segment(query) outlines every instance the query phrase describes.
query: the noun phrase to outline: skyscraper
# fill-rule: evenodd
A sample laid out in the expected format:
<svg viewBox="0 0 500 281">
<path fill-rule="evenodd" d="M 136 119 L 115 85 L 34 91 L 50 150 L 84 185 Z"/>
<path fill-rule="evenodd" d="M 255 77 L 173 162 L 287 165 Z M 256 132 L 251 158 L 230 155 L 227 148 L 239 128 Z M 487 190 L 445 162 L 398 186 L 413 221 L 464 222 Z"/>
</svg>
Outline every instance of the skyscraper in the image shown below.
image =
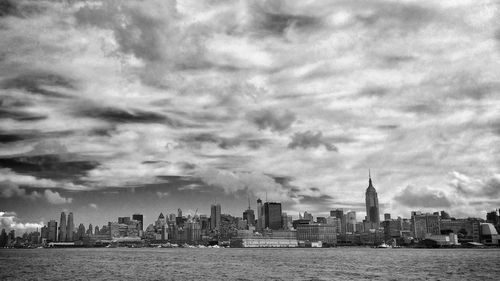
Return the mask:
<svg viewBox="0 0 500 281">
<path fill-rule="evenodd" d="M 380 223 L 379 206 L 377 193 L 375 189 L 372 184 L 371 174 L 369 172 L 369 185 L 367 189 L 366 190 L 366 212 L 367 222 L 370 223 L 371 227 L 374 228 L 378 228 Z"/>
<path fill-rule="evenodd" d="M 347 232 L 356 232 L 357 229 L 356 228 L 357 221 L 356 220 L 356 213 L 355 211 L 351 211 L 347 213 L 347 223 L 346 221 L 347 228 Z"/>
<path fill-rule="evenodd" d="M 340 224 L 338 227 L 339 230 L 340 228 L 340 233 L 345 233 L 346 231 L 346 220 L 347 220 L 343 210 L 344 209 L 338 208 L 334 210 L 331 210 L 330 212 L 330 216 L 333 217 L 334 217 L 340 220 Z"/>
<path fill-rule="evenodd" d="M 87 230 L 87 234 L 88 236 L 92 236 L 93 234 L 93 228 L 92 224 L 89 224 L 89 226 Z"/>
<path fill-rule="evenodd" d="M 260 230 L 264 228 L 263 209 L 262 201 L 259 197 L 259 199 L 257 199 L 257 229 Z"/>
<path fill-rule="evenodd" d="M 281 203 L 271 202 L 265 202 L 264 205 L 265 228 L 268 228 L 274 230 L 278 230 L 282 228 L 282 214 Z"/>
<path fill-rule="evenodd" d="M 254 212 L 251 208 L 250 203 L 250 199 L 248 203 L 249 203 L 248 208 L 247 210 L 243 212 L 243 219 L 246 220 L 247 220 L 247 224 L 250 226 L 253 226 L 255 222 L 255 216 Z"/>
<path fill-rule="evenodd" d="M 52 242 L 56 242 L 58 238 L 57 234 L 57 222 L 54 220 L 52 220 L 48 222 L 48 234 L 47 241 Z"/>
<path fill-rule="evenodd" d="M 75 226 L 74 228 L 73 214 L 71 211 L 68 215 L 68 219 L 66 231 L 66 241 L 70 242 L 74 241 L 74 232 Z"/>
<path fill-rule="evenodd" d="M 211 229 L 214 230 L 220 230 L 221 212 L 221 205 L 219 204 L 214 204 L 216 205 L 211 205 Z"/>
<path fill-rule="evenodd" d="M 59 236 L 58 241 L 63 242 L 67 241 L 66 240 L 67 226 L 66 216 L 65 212 L 61 212 L 59 227 Z"/>
<path fill-rule="evenodd" d="M 144 219 L 142 214 L 133 214 L 132 217 L 132 219 L 140 222 L 139 230 L 143 231 Z"/>
</svg>

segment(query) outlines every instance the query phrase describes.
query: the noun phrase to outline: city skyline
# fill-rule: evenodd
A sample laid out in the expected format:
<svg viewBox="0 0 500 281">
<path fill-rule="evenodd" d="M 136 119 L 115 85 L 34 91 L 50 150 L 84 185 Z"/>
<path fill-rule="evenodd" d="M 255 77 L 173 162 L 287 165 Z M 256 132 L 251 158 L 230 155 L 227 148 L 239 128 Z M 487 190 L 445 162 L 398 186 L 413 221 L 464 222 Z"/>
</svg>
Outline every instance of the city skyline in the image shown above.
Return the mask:
<svg viewBox="0 0 500 281">
<path fill-rule="evenodd" d="M 211 203 L 220 203 L 221 212 L 241 216 L 249 197 L 257 216 L 256 199 L 282 203 L 282 211 L 294 216 L 303 211 L 321 216 L 336 208 L 355 211 L 359 220 L 366 215 L 365 193 L 369 168 L 378 199 L 379 216 L 387 212 L 405 218 L 412 210 L 433 211 L 445 210 L 458 217 L 483 217 L 500 206 L 500 82 L 497 73 L 500 66 L 499 4 L 493 1 L 378 1 L 314 1 L 305 3 L 294 1 L 34 1 L 2 1 L 0 17 L 0 228 L 32 229 L 63 211 L 75 213 L 75 221 L 103 225 L 109 219 L 140 212 L 148 222 L 162 212 L 211 213 Z"/>
</svg>

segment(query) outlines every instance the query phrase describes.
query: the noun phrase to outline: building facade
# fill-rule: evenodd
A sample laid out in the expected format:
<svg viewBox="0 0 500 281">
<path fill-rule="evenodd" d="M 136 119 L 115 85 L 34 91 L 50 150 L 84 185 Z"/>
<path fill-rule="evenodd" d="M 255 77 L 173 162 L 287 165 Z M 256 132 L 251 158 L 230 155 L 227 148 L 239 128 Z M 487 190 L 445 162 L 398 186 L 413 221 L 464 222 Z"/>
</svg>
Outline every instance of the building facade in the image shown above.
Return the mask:
<svg viewBox="0 0 500 281">
<path fill-rule="evenodd" d="M 215 205 L 211 205 L 211 218 L 210 216 L 211 223 L 210 223 L 212 231 L 213 230 L 220 230 L 221 218 L 221 205 L 219 204 L 213 204 Z"/>
<path fill-rule="evenodd" d="M 378 196 L 376 191 L 372 183 L 371 174 L 369 174 L 369 185 L 367 189 L 365 194 L 366 212 L 367 216 L 366 217 L 366 221 L 370 224 L 372 229 L 376 229 L 379 227 L 380 221 L 379 207 Z"/>
<path fill-rule="evenodd" d="M 267 202 L 264 204 L 265 224 L 265 228 L 268 228 L 273 230 L 277 230 L 282 229 L 282 210 L 281 203 L 271 202 Z"/>
</svg>

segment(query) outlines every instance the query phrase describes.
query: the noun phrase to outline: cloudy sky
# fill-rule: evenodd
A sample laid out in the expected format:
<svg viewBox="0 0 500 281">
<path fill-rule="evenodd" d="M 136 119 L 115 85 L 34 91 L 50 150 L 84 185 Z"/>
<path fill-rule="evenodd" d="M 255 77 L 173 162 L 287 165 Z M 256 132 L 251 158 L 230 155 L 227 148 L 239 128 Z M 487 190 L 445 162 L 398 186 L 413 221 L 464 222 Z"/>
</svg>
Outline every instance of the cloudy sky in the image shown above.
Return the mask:
<svg viewBox="0 0 500 281">
<path fill-rule="evenodd" d="M 3 227 L 25 229 L 58 217 L 62 210 L 75 212 L 75 222 L 102 224 L 136 212 L 143 213 L 148 224 L 161 212 L 174 213 L 180 207 L 185 213 L 209 214 L 211 202 L 222 203 L 222 212 L 240 216 L 250 197 L 253 207 L 258 197 L 283 203 L 283 210 L 295 216 L 304 211 L 323 216 L 332 208 L 357 211 L 358 220 L 365 218 L 364 197 L 370 168 L 383 213 L 408 217 L 411 210 L 434 211 L 447 210 L 454 216 L 484 217 L 486 212 L 500 207 L 500 18 L 498 1 L 378 1 L 366 0 L 332 1 L 200 1 L 196 0 L 154 1 L 0 0 L 0 217 Z"/>
</svg>

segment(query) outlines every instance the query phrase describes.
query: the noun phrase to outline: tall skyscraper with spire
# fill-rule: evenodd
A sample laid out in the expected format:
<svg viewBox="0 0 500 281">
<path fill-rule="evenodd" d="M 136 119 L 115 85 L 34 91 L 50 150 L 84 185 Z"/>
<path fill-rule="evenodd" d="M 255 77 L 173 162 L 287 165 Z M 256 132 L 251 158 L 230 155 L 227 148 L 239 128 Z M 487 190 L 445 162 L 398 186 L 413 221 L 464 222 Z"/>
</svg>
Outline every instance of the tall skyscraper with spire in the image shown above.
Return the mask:
<svg viewBox="0 0 500 281">
<path fill-rule="evenodd" d="M 380 223 L 379 206 L 377 193 L 372 183 L 371 174 L 369 170 L 369 185 L 367 189 L 366 190 L 366 220 L 370 223 L 372 228 L 378 228 Z"/>
<path fill-rule="evenodd" d="M 66 216 L 65 212 L 61 212 L 59 227 L 59 237 L 58 241 L 60 242 L 64 242 L 66 241 L 67 225 Z"/>
</svg>

